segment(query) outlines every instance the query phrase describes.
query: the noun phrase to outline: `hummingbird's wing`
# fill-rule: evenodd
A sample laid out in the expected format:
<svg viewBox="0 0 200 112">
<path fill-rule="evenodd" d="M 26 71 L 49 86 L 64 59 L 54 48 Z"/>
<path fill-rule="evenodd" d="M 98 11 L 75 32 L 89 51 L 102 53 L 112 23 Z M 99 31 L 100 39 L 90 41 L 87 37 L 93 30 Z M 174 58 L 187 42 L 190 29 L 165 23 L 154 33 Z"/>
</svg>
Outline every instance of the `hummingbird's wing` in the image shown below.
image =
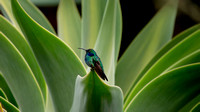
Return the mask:
<svg viewBox="0 0 200 112">
<path fill-rule="evenodd" d="M 108 80 L 101 66 L 99 61 L 97 61 L 93 60 L 95 68 L 94 66 L 94 69 L 100 77 L 104 80 L 106 79 L 108 82 Z"/>
</svg>

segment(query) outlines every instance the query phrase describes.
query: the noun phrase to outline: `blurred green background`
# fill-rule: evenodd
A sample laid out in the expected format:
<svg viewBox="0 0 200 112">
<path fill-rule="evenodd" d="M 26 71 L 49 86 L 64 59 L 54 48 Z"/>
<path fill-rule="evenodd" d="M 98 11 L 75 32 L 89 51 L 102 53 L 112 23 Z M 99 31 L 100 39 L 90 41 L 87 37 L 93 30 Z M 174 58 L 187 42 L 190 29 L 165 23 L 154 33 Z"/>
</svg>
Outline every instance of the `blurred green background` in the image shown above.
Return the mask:
<svg viewBox="0 0 200 112">
<path fill-rule="evenodd" d="M 130 43 L 139 32 L 148 22 L 154 15 L 162 5 L 166 3 L 167 0 L 136 0 L 132 1 L 128 0 L 120 0 L 122 12 L 123 20 L 123 28 L 121 45 L 119 57 L 120 56 L 128 46 Z M 176 19 L 174 35 L 175 35 L 188 28 L 200 22 L 200 1 L 198 0 L 179 0 L 179 6 L 177 15 Z M 43 13 L 48 19 L 51 23 L 57 32 L 57 23 L 56 16 L 57 8 L 59 1 L 60 0 L 30 0 L 35 4 L 36 4 Z M 81 0 L 74 0 L 77 2 L 77 6 L 80 13 L 81 7 L 81 3 L 80 5 Z"/>
</svg>

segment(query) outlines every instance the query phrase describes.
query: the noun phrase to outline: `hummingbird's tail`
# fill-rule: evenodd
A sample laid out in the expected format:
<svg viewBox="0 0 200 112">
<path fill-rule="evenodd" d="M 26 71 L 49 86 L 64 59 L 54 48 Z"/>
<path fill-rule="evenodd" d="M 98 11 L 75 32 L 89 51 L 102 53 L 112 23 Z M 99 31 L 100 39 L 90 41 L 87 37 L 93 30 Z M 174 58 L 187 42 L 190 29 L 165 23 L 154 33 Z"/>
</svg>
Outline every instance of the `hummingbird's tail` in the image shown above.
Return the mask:
<svg viewBox="0 0 200 112">
<path fill-rule="evenodd" d="M 99 76 L 104 80 L 107 80 L 108 82 L 108 80 L 104 72 L 99 64 L 95 63 L 95 65 L 94 69 Z"/>
</svg>

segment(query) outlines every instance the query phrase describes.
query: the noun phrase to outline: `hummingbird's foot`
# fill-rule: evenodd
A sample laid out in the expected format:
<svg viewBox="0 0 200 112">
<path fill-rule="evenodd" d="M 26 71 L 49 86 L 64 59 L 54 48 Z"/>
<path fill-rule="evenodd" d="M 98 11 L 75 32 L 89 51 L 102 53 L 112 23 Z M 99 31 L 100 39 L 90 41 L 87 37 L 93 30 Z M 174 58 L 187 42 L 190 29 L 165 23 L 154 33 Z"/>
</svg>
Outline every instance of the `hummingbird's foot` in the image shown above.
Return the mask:
<svg viewBox="0 0 200 112">
<path fill-rule="evenodd" d="M 91 67 L 91 71 L 94 71 L 94 69 L 95 68 Z"/>
</svg>

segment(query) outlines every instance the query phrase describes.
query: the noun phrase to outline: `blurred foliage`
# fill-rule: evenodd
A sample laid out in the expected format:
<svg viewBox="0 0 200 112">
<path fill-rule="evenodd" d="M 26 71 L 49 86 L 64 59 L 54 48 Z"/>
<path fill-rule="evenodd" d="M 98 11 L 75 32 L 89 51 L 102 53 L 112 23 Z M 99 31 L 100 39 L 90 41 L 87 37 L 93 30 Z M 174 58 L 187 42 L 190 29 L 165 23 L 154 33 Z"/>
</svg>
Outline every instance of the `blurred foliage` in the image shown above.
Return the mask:
<svg viewBox="0 0 200 112">
<path fill-rule="evenodd" d="M 172 39 L 178 5 L 178 0 L 172 0 L 167 2 L 157 13 L 141 31 L 131 43 L 127 49 L 119 59 L 119 53 L 122 35 L 122 14 L 119 0 L 82 0 L 82 4 L 81 16 L 74 1 L 75 0 L 61 0 L 58 7 L 57 17 L 58 29 L 57 34 L 50 23 L 37 7 L 33 3 L 28 0 L 1 0 L 1 10 L 5 16 L 0 15 L 0 109 L 4 109 L 10 112 L 69 112 L 95 112 L 93 111 L 106 112 L 110 111 L 117 112 L 127 112 L 164 111 L 195 111 L 199 109 L 200 73 L 199 74 L 200 64 L 200 25 L 198 24 L 184 31 L 176 36 Z M 93 48 L 99 55 L 103 63 L 106 75 L 107 75 L 109 82 L 105 82 L 99 78 L 95 71 L 91 70 L 87 74 L 88 67 L 81 62 L 84 58 L 84 53 L 78 50 L 77 47 L 89 48 Z M 39 5 L 45 4 L 56 5 L 57 1 L 43 1 L 35 0 L 34 2 Z"/>
</svg>

